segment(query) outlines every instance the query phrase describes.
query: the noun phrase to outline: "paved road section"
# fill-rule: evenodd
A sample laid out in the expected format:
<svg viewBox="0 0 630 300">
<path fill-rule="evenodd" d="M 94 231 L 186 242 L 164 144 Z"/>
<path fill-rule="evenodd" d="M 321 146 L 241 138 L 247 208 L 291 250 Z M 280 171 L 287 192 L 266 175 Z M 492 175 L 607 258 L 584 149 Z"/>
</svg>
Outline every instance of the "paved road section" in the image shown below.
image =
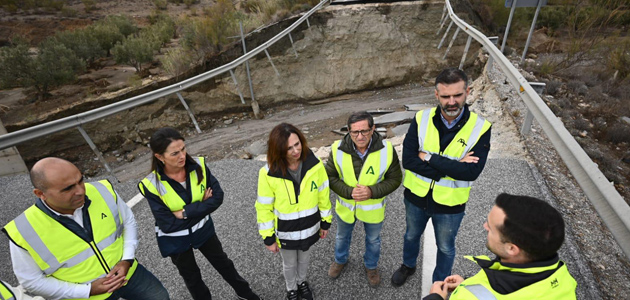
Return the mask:
<svg viewBox="0 0 630 300">
<path fill-rule="evenodd" d="M 257 170 L 265 163 L 256 161 L 236 160 L 224 160 L 210 164 L 211 170 L 218 179 L 226 193 L 223 205 L 212 215 L 217 232 L 225 250 L 243 277 L 249 281 L 255 291 L 267 299 L 282 299 L 285 293 L 280 254 L 271 254 L 263 245 L 257 231 L 254 204 L 256 197 Z M 417 272 L 403 287 L 395 288 L 390 285 L 391 276 L 402 260 L 402 249 L 405 226 L 404 208 L 401 187 L 389 197 L 385 222 L 382 233 L 382 249 L 379 267 L 383 281 L 378 288 L 370 288 L 366 279 L 362 261 L 364 238 L 362 230 L 355 229 L 349 264 L 337 280 L 328 279 L 327 270 L 333 258 L 335 223 L 331 229 L 332 235 L 314 245 L 308 279 L 318 299 L 420 299 L 421 272 Z M 540 181 L 528 163 L 522 160 L 502 159 L 490 159 L 485 170 L 474 186 L 457 242 L 458 257 L 453 272 L 469 277 L 478 271 L 474 264 L 459 256 L 471 254 L 490 254 L 485 247 L 485 232 L 482 225 L 495 197 L 502 192 L 529 195 L 548 199 L 544 188 L 540 188 Z M 140 243 L 136 254 L 138 259 L 162 281 L 171 294 L 172 299 L 191 299 L 183 282 L 169 259 L 160 256 L 154 235 L 154 221 L 147 203 L 143 200 L 133 207 L 138 224 Z M 3 212 L 0 216 L 0 224 L 6 224 L 34 201 L 27 175 L 0 177 L 0 206 Z M 560 255 L 578 281 L 579 294 L 578 299 L 598 299 L 593 279 L 572 244 L 569 232 L 569 240 L 562 249 Z M 198 254 L 198 262 L 214 299 L 234 299 L 234 292 L 202 256 Z M 8 239 L 2 234 L 0 245 L 0 278 L 13 284 L 17 283 L 12 271 L 8 248 Z M 128 200 L 137 194 L 135 182 L 114 183 L 123 199 Z M 417 265 L 422 266 L 421 254 Z"/>
</svg>

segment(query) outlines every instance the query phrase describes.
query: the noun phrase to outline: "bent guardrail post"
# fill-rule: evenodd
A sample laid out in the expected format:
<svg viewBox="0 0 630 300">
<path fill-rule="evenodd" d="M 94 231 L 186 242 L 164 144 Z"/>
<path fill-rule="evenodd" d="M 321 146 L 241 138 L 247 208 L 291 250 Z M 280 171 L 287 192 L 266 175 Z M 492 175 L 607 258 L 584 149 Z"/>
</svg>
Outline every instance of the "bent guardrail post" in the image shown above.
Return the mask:
<svg viewBox="0 0 630 300">
<path fill-rule="evenodd" d="M 246 71 L 249 84 L 251 98 L 252 104 L 252 109 L 256 118 L 256 119 L 260 119 L 260 115 L 258 107 L 258 104 L 255 98 L 251 76 L 249 64 L 249 59 L 248 59 L 246 60 L 245 61 Z M 242 20 L 239 24 L 243 50 L 245 56 L 247 53 L 246 45 L 243 31 Z"/>
<path fill-rule="evenodd" d="M 193 113 L 180 93 L 181 92 L 177 92 L 176 94 L 178 97 L 180 101 L 185 108 L 189 115 L 197 131 L 197 133 L 202 133 Z"/>
<path fill-rule="evenodd" d="M 271 57 L 270 56 L 270 55 L 267 50 L 266 48 L 264 51 L 275 72 L 278 78 L 280 75 L 273 62 Z"/>
<path fill-rule="evenodd" d="M 298 55 L 295 47 L 294 44 L 291 33 L 288 34 L 292 47 L 292 48 L 296 57 L 297 59 L 298 57 Z"/>
<path fill-rule="evenodd" d="M 538 16 L 542 6 L 543 0 L 538 0 L 537 8 L 535 13 L 533 19 L 525 46 L 523 52 L 520 62 L 520 64 L 523 64 L 525 57 L 527 53 L 528 49 L 535 27 L 537 19 Z"/>
<path fill-rule="evenodd" d="M 503 53 L 506 43 L 514 13 L 517 5 L 517 0 L 513 0 L 510 13 L 508 20 L 508 21 L 504 35 L 501 47 L 500 49 L 502 53 Z"/>
<path fill-rule="evenodd" d="M 458 26 L 452 38 L 442 59 L 445 60 L 451 48 L 455 41 L 460 30 L 460 26 L 459 28 Z"/>
<path fill-rule="evenodd" d="M 448 15 L 446 13 L 446 5 L 445 5 L 443 10 L 443 14 L 440 20 L 440 26 L 437 32 L 436 31 L 436 35 L 440 35 L 439 34 L 443 27 L 445 23 L 448 18 Z"/>
<path fill-rule="evenodd" d="M 528 110 L 523 122 L 521 129 L 521 135 L 526 135 L 530 132 L 534 116 L 533 115 L 530 110 Z M 529 85 L 535 90 L 538 95 L 542 95 L 544 91 L 544 89 L 546 85 L 545 83 L 533 82 L 529 82 Z"/>
<path fill-rule="evenodd" d="M 446 30 L 437 48 L 438 49 L 440 49 L 450 30 L 453 24 L 453 20 L 451 20 L 451 23 L 450 21 L 449 25 Z"/>
<path fill-rule="evenodd" d="M 232 78 L 235 86 L 239 95 L 240 99 L 243 105 L 244 103 L 245 105 L 245 101 L 244 99 L 241 91 L 234 73 L 232 69 L 229 70 L 229 71 Z"/>
<path fill-rule="evenodd" d="M 445 0 L 450 17 L 460 28 L 469 28 L 465 31 L 486 48 L 499 66 L 508 80 L 517 90 L 520 96 L 539 124 L 577 182 L 626 256 L 630 259 L 630 207 L 585 152 L 560 121 L 543 101 L 511 62 L 504 56 L 500 50 L 493 46 L 489 39 L 483 34 L 463 21 L 455 15 L 450 4 L 449 0 Z"/>
<path fill-rule="evenodd" d="M 113 174 L 112 170 L 102 155 L 102 154 L 86 132 L 81 125 L 79 125 L 75 128 L 77 128 L 90 147 L 96 155 L 107 171 L 108 173 L 120 183 L 120 180 Z"/>
<path fill-rule="evenodd" d="M 471 44 L 472 38 L 471 36 L 468 36 L 467 42 L 465 48 L 459 67 L 460 70 L 463 70 L 463 66 L 468 52 Z"/>
<path fill-rule="evenodd" d="M 493 62 L 493 56 L 489 54 L 488 59 L 486 66 L 486 70 L 491 70 Z M 498 42 L 498 37 L 496 36 L 492 37 L 488 37 L 488 39 L 492 42 L 493 46 L 497 47 L 496 46 Z"/>
</svg>

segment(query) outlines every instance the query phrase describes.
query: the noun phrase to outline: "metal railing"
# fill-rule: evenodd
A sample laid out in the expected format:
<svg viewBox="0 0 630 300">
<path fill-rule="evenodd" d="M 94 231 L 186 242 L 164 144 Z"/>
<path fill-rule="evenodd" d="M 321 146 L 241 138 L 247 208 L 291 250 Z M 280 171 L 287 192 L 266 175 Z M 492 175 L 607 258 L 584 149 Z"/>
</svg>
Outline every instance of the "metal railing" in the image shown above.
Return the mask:
<svg viewBox="0 0 630 300">
<path fill-rule="evenodd" d="M 462 20 L 454 13 L 449 0 L 445 0 L 445 6 L 440 28 L 441 29 L 449 17 L 451 21 L 448 29 L 454 24 L 458 27 L 449 46 L 449 49 L 460 30 L 466 33 L 469 37 L 462 61 L 463 63 L 470 41 L 471 37 L 480 43 L 490 55 L 489 64 L 496 63 L 523 100 L 528 109 L 528 115 L 532 115 L 540 125 L 574 177 L 608 228 L 626 256 L 630 259 L 630 207 L 564 126 L 512 63 L 508 60 L 489 38 Z M 447 30 L 442 40 L 446 39 Z M 521 132 L 526 132 L 525 128 Z"/>
<path fill-rule="evenodd" d="M 292 31 L 304 22 L 310 27 L 308 19 L 311 15 L 326 5 L 329 0 L 323 0 L 315 6 L 291 25 L 264 43 L 233 61 L 217 68 L 166 87 L 85 112 L 63 118 L 5 134 L 0 136 L 0 150 L 15 146 L 24 142 L 76 127 L 110 174 L 111 169 L 106 162 L 82 126 L 87 123 L 93 122 L 107 117 L 157 100 L 170 95 L 176 94 L 188 112 L 198 132 L 201 132 L 192 112 L 179 92 L 229 71 L 236 85 L 242 101 L 244 101 L 234 75 L 233 70 L 264 51 L 267 57 L 271 61 L 267 48 L 288 35 L 293 47 Z M 293 48 L 296 55 L 297 51 Z"/>
</svg>

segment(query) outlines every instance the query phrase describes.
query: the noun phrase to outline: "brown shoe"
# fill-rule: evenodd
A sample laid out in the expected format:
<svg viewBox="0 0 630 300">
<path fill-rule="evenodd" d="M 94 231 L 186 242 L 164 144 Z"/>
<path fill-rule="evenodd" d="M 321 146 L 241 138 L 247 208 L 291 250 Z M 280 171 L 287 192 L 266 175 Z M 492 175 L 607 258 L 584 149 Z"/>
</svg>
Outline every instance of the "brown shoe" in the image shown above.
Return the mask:
<svg viewBox="0 0 630 300">
<path fill-rule="evenodd" d="M 339 264 L 333 261 L 328 271 L 328 275 L 332 278 L 335 279 L 339 277 L 346 264 Z"/>
<path fill-rule="evenodd" d="M 380 277 L 379 273 L 377 269 L 369 269 L 365 268 L 368 281 L 368 282 L 371 287 L 375 287 L 379 285 L 381 280 Z"/>
</svg>

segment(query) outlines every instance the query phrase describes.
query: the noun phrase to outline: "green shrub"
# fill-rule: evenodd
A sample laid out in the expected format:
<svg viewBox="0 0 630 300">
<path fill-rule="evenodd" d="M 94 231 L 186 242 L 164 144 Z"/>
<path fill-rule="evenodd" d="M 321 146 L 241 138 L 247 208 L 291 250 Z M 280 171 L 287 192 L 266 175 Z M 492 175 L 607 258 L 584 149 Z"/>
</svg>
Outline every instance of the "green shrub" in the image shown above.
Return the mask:
<svg viewBox="0 0 630 300">
<path fill-rule="evenodd" d="M 112 53 L 117 63 L 125 64 L 133 66 L 139 74 L 143 71 L 142 65 L 152 61 L 155 49 L 156 42 L 151 36 L 143 34 L 136 36 L 131 36 L 124 39 L 121 43 L 117 43 L 112 49 Z"/>
<path fill-rule="evenodd" d="M 110 51 L 115 44 L 122 41 L 125 36 L 121 33 L 116 25 L 111 23 L 100 22 L 96 23 L 89 27 L 90 33 L 92 35 L 98 40 L 101 48 L 109 55 Z"/>
<path fill-rule="evenodd" d="M 94 0 L 81 0 L 82 4 L 83 2 L 85 12 L 88 13 L 96 9 L 96 1 Z"/>
<path fill-rule="evenodd" d="M 157 9 L 162 10 L 166 10 L 168 5 L 168 4 L 167 0 L 152 0 Z"/>
<path fill-rule="evenodd" d="M 167 73 L 177 78 L 184 72 L 189 69 L 194 60 L 192 55 L 187 51 L 181 48 L 177 48 L 168 50 L 160 59 L 162 66 Z"/>
<path fill-rule="evenodd" d="M 53 39 L 49 39 L 40 44 L 37 54 L 33 55 L 29 54 L 29 47 L 24 40 L 18 41 L 10 47 L 3 47 L 0 51 L 0 83 L 5 87 L 14 86 L 33 87 L 37 90 L 39 99 L 43 99 L 52 88 L 72 82 L 76 79 L 77 72 L 83 71 L 85 66 L 83 62 L 72 51 Z"/>
<path fill-rule="evenodd" d="M 71 8 L 64 7 L 61 11 L 61 15 L 64 17 L 76 17 L 78 14 L 79 13 L 75 10 Z"/>
<path fill-rule="evenodd" d="M 98 39 L 87 29 L 79 29 L 81 30 L 67 31 L 62 31 L 55 34 L 52 38 L 74 52 L 75 55 L 83 60 L 88 64 L 91 64 L 94 60 L 103 56 L 107 53 L 102 49 Z"/>
<path fill-rule="evenodd" d="M 133 21 L 129 16 L 119 15 L 110 15 L 105 18 L 102 22 L 105 24 L 114 25 L 122 35 L 126 37 L 137 32 L 138 32 L 138 28 Z"/>
</svg>

